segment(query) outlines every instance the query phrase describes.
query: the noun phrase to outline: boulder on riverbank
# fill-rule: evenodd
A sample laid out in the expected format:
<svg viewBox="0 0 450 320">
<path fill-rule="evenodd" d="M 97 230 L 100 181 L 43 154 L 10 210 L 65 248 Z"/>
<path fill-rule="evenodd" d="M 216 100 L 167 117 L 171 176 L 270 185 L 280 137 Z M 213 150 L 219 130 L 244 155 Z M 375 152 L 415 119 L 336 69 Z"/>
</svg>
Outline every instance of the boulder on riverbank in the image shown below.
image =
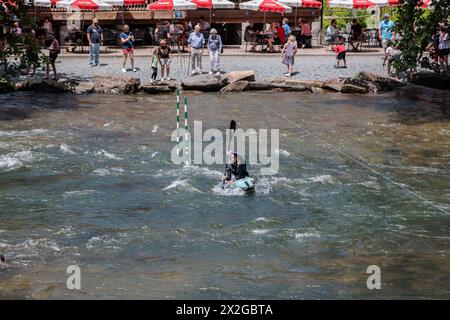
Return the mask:
<svg viewBox="0 0 450 320">
<path fill-rule="evenodd" d="M 146 83 L 141 86 L 140 90 L 147 94 L 156 94 L 169 93 L 173 92 L 177 89 L 177 85 L 175 81 L 170 81 L 166 83 Z"/>
<path fill-rule="evenodd" d="M 450 90 L 450 77 L 446 76 L 438 75 L 432 72 L 417 72 L 408 74 L 408 79 L 411 83 L 436 89 L 445 90 Z"/>
<path fill-rule="evenodd" d="M 121 94 L 138 93 L 140 86 L 140 79 L 131 77 L 107 76 L 97 76 L 97 75 L 93 77 L 94 91 L 96 93 L 117 94 Z"/>
<path fill-rule="evenodd" d="M 240 80 L 229 84 L 221 89 L 220 91 L 221 93 L 232 92 L 238 92 L 247 91 L 249 88 L 249 81 L 241 80 Z"/>
<path fill-rule="evenodd" d="M 382 91 L 387 91 L 405 86 L 406 84 L 398 80 L 363 71 L 358 73 L 354 78 L 345 78 L 341 77 L 335 78 L 330 79 L 323 82 L 321 88 L 331 91 L 338 92 L 356 94 L 376 93 Z"/>
<path fill-rule="evenodd" d="M 311 89 L 314 88 L 321 88 L 323 83 L 322 81 L 318 80 L 309 80 L 295 79 L 289 78 L 283 77 L 285 78 L 275 78 L 270 81 L 270 82 L 275 83 L 281 83 L 289 85 L 298 85 L 306 87 Z"/>
<path fill-rule="evenodd" d="M 57 80 L 45 79 L 27 79 L 21 82 L 15 83 L 16 90 L 23 91 L 51 92 L 61 93 L 62 92 L 75 92 L 75 89 L 78 84 L 78 82 L 74 80 L 62 78 Z"/>
<path fill-rule="evenodd" d="M 272 90 L 290 92 L 311 92 L 311 89 L 307 87 L 302 85 L 292 84 L 281 83 L 263 82 L 249 82 L 249 90 L 262 91 L 260 90 L 267 91 Z"/>
<path fill-rule="evenodd" d="M 255 71 L 251 70 L 245 70 L 241 71 L 232 71 L 228 73 L 225 79 L 225 81 L 229 84 L 236 83 L 234 82 L 241 81 L 247 81 L 252 82 L 250 81 L 255 81 L 256 75 Z"/>
<path fill-rule="evenodd" d="M 183 80 L 181 85 L 184 90 L 193 90 L 205 92 L 218 92 L 221 88 L 225 86 L 225 82 L 220 75 L 201 74 L 196 76 L 188 77 Z"/>
</svg>

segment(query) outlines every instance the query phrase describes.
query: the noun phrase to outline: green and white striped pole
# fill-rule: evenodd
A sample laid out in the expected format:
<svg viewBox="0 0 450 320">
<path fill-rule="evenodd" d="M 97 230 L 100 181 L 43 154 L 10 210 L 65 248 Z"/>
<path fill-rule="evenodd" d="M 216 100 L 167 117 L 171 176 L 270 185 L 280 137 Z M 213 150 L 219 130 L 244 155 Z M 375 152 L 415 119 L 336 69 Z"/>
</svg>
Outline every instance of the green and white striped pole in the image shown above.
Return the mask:
<svg viewBox="0 0 450 320">
<path fill-rule="evenodd" d="M 177 89 L 176 92 L 176 109 L 177 107 L 176 114 L 176 130 L 177 128 L 176 136 L 177 134 L 176 140 L 177 146 L 176 144 L 177 156 L 179 155 L 179 136 L 180 118 L 180 102 L 179 89 Z"/>
<path fill-rule="evenodd" d="M 188 131 L 188 120 L 187 101 L 187 97 L 184 97 L 184 120 L 185 138 L 184 136 L 185 144 L 185 164 L 187 168 L 189 165 L 189 158 L 188 160 L 189 154 L 189 150 Z"/>
</svg>

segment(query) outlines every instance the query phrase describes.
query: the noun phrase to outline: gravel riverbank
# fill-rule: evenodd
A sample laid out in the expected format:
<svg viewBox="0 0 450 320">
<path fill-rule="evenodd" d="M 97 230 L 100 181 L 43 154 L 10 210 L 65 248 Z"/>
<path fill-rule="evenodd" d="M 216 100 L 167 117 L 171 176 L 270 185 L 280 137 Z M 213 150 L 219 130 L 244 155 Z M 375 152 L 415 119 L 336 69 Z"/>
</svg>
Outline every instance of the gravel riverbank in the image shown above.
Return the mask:
<svg viewBox="0 0 450 320">
<path fill-rule="evenodd" d="M 335 59 L 333 55 L 327 55 L 325 56 L 297 56 L 294 68 L 295 73 L 293 78 L 309 80 L 323 80 L 339 76 L 346 77 L 350 77 L 362 70 L 367 70 L 376 73 L 384 75 L 384 70 L 382 64 L 382 56 L 378 55 L 356 56 L 349 56 L 347 60 L 348 69 L 334 69 Z M 95 75 L 123 75 L 121 69 L 122 59 L 119 57 L 100 57 L 100 66 L 96 67 L 92 67 L 88 65 L 87 57 L 60 57 L 57 62 L 57 66 L 58 72 L 66 77 L 89 80 Z M 282 65 L 278 56 L 269 56 L 265 57 L 257 56 L 241 56 L 237 57 L 231 56 L 223 56 L 221 63 L 221 69 L 225 72 L 236 70 L 255 70 L 259 80 L 270 79 L 282 76 L 286 71 L 286 67 Z M 126 75 L 140 78 L 143 83 L 149 81 L 151 76 L 150 59 L 146 57 L 136 57 L 135 67 L 139 70 L 136 72 L 127 71 Z M 188 63 L 189 59 L 188 55 L 180 56 L 174 54 L 171 73 L 171 78 L 180 79 L 186 77 L 188 69 Z M 209 71 L 209 56 L 203 55 L 203 67 L 204 71 Z"/>
</svg>

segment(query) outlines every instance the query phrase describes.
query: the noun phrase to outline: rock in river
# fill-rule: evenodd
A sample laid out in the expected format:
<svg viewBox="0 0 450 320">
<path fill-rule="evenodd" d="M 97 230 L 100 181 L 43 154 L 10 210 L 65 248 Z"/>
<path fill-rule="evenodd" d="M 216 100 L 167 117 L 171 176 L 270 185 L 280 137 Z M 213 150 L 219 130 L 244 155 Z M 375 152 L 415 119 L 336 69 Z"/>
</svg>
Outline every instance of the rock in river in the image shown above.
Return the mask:
<svg viewBox="0 0 450 320">
<path fill-rule="evenodd" d="M 185 90 L 196 90 L 206 92 L 215 92 L 220 90 L 225 85 L 224 81 L 221 77 L 217 75 L 212 75 L 203 74 L 189 77 L 188 77 L 182 81 L 182 88 Z"/>
<path fill-rule="evenodd" d="M 221 89 L 220 92 L 224 93 L 227 92 L 238 92 L 245 91 L 249 89 L 249 81 L 241 80 L 234 82 L 229 84 Z"/>
<path fill-rule="evenodd" d="M 244 81 L 242 80 L 249 81 L 255 81 L 255 71 L 251 70 L 245 70 L 241 71 L 233 71 L 229 72 L 226 78 L 226 81 L 230 84 L 231 84 L 238 81 Z"/>
<path fill-rule="evenodd" d="M 93 77 L 94 89 L 95 93 L 121 94 L 135 93 L 139 91 L 140 83 L 140 79 L 136 78 L 129 77 L 109 76 L 99 76 L 97 75 Z"/>
</svg>

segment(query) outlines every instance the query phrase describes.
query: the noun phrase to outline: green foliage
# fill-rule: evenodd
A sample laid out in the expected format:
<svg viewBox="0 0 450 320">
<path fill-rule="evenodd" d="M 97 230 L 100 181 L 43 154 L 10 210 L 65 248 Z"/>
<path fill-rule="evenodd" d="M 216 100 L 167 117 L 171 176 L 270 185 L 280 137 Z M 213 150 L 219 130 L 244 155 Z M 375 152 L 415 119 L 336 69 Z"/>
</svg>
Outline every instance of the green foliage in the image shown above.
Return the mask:
<svg viewBox="0 0 450 320">
<path fill-rule="evenodd" d="M 413 70 L 418 66 L 427 69 L 439 72 L 437 64 L 425 54 L 431 43 L 433 35 L 437 34 L 439 23 L 448 18 L 450 14 L 450 0 L 432 0 L 432 9 L 422 8 L 422 0 L 405 0 L 403 5 L 397 8 L 396 22 L 396 31 L 400 36 L 398 43 L 399 48 L 401 52 L 400 58 L 394 63 L 394 67 L 401 72 Z"/>
<path fill-rule="evenodd" d="M 9 32 L 10 27 L 18 20 L 23 31 L 37 28 L 36 20 L 32 16 L 26 15 L 29 9 L 29 5 L 25 5 L 23 0 L 14 1 L 10 0 L 0 0 L 0 27 L 6 27 L 6 33 L 0 36 L 0 48 L 3 48 L 0 51 L 0 80 L 4 79 L 8 80 L 28 64 L 30 63 L 28 52 L 33 52 L 38 54 L 38 66 L 47 60 L 40 50 L 40 45 L 36 39 L 32 39 L 29 35 L 15 36 Z"/>
<path fill-rule="evenodd" d="M 353 18 L 353 12 L 351 9 L 339 8 L 330 8 L 327 1 L 323 0 L 323 10 L 324 16 L 322 29 L 326 30 L 330 24 L 332 19 L 336 19 L 337 23 L 339 29 L 345 28 L 348 23 L 350 23 Z M 367 18 L 369 17 L 369 13 L 365 10 L 355 10 L 355 16 L 363 27 L 367 27 Z"/>
</svg>

